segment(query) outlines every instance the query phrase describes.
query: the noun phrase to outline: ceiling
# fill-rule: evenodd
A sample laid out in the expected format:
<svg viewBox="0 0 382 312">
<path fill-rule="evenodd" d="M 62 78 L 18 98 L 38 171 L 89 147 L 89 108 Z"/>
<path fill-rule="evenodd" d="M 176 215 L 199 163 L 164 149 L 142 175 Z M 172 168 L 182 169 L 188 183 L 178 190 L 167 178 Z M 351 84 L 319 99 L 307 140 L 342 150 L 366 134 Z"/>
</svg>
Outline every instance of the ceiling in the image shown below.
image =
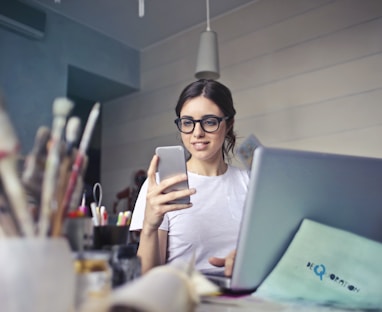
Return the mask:
<svg viewBox="0 0 382 312">
<path fill-rule="evenodd" d="M 24 0 L 27 2 L 33 3 L 50 9 L 60 14 L 100 32 L 138 50 L 142 50 L 178 33 L 198 25 L 206 24 L 206 0 L 144 0 L 144 15 L 141 19 L 138 14 L 139 10 L 138 6 L 139 0 Z M 220 16 L 247 4 L 258 0 L 209 0 L 210 14 L 210 19 Z M 213 20 L 210 27 L 213 29 Z"/>
</svg>

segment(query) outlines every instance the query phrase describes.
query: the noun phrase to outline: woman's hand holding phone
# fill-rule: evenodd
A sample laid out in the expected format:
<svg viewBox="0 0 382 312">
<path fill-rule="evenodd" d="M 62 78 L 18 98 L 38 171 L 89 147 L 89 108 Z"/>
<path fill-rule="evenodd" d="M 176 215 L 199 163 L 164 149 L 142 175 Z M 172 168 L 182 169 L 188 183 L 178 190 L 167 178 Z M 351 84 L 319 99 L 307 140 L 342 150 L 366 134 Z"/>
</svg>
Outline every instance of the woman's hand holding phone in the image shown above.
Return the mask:
<svg viewBox="0 0 382 312">
<path fill-rule="evenodd" d="M 156 173 L 161 160 L 159 155 L 154 155 L 150 163 L 150 166 L 147 173 L 148 175 L 148 188 L 146 200 L 146 205 L 144 223 L 144 228 L 150 231 L 157 230 L 162 222 L 165 213 L 172 211 L 189 208 L 193 205 L 189 201 L 189 197 L 197 191 L 192 188 L 188 188 L 187 175 L 186 173 L 181 173 L 165 178 L 161 179 L 159 185 L 156 180 Z M 187 185 L 187 187 L 185 188 L 178 189 L 176 185 Z"/>
</svg>

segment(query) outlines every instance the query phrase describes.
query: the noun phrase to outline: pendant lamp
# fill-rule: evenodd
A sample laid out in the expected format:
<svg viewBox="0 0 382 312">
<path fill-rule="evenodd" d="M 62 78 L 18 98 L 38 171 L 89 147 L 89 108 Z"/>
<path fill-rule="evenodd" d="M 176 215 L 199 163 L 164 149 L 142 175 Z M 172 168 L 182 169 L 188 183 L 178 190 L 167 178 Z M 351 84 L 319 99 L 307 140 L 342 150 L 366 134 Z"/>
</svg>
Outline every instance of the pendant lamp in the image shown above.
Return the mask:
<svg viewBox="0 0 382 312">
<path fill-rule="evenodd" d="M 206 30 L 201 34 L 199 48 L 198 52 L 196 69 L 195 76 L 198 79 L 212 79 L 216 80 L 220 77 L 219 68 L 218 42 L 217 37 L 217 33 L 210 29 L 209 12 L 209 0 L 206 0 L 207 14 L 207 26 Z"/>
</svg>

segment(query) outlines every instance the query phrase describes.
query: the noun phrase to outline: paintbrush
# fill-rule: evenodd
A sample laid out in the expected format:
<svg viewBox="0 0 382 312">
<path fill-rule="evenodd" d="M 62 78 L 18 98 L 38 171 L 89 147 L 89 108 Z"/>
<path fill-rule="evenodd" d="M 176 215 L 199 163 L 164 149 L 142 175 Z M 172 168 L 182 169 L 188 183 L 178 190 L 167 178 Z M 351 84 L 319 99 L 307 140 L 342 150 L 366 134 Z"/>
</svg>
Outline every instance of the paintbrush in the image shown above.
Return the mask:
<svg viewBox="0 0 382 312">
<path fill-rule="evenodd" d="M 36 133 L 34 145 L 31 151 L 26 157 L 22 174 L 21 180 L 27 194 L 29 209 L 34 213 L 34 219 L 38 219 L 38 210 L 40 206 L 42 185 L 43 178 L 47 154 L 47 145 L 50 138 L 50 128 L 43 126 L 38 128 Z"/>
<path fill-rule="evenodd" d="M 5 194 L 11 206 L 12 214 L 17 221 L 17 225 L 22 235 L 29 236 L 34 236 L 34 227 L 32 217 L 27 208 L 26 195 L 19 177 L 17 166 L 18 158 L 18 152 L 19 146 L 17 138 L 10 120 L 7 114 L 3 108 L 3 102 L 0 94 L 0 175 L 4 189 Z"/>
<path fill-rule="evenodd" d="M 79 117 L 74 116 L 69 118 L 66 126 L 65 137 L 65 146 L 64 155 L 63 155 L 59 170 L 59 176 L 57 186 L 57 201 L 59 207 L 62 202 L 66 189 L 70 174 L 70 170 L 72 165 L 74 161 L 75 153 L 75 145 L 79 138 L 81 125 L 81 121 Z"/>
<path fill-rule="evenodd" d="M 71 172 L 65 194 L 62 202 L 60 205 L 53 222 L 52 235 L 57 236 L 61 235 L 62 222 L 68 212 L 70 208 L 71 203 L 73 194 L 75 192 L 77 181 L 83 172 L 84 163 L 87 157 L 87 151 L 93 131 L 97 121 L 100 111 L 100 103 L 96 103 L 93 107 L 89 115 L 80 143 L 73 166 Z"/>
<path fill-rule="evenodd" d="M 60 150 L 63 132 L 66 122 L 66 120 L 74 104 L 69 100 L 65 98 L 57 98 L 53 103 L 53 121 L 51 135 L 51 140 L 46 162 L 45 170 L 43 178 L 41 204 L 38 227 L 38 235 L 42 237 L 47 235 L 49 230 L 49 225 L 51 214 L 54 209 L 54 205 L 58 171 L 60 160 Z"/>
<path fill-rule="evenodd" d="M 18 228 L 17 223 L 13 215 L 12 216 L 12 211 L 10 211 L 9 203 L 6 198 L 5 194 L 3 192 L 1 182 L 0 180 L 0 227 L 2 231 L 2 235 L 5 237 L 16 237 L 21 235 L 20 231 Z"/>
<path fill-rule="evenodd" d="M 65 136 L 66 142 L 66 153 L 67 155 L 71 154 L 74 147 L 78 140 L 80 135 L 81 125 L 81 120 L 79 117 L 73 116 L 69 118 L 69 119 L 66 126 Z"/>
<path fill-rule="evenodd" d="M 34 145 L 31 151 L 27 156 L 25 162 L 25 166 L 22 175 L 22 181 L 25 187 L 30 190 L 34 192 L 41 192 L 41 187 L 43 172 L 44 171 L 47 152 L 47 145 L 50 138 L 50 129 L 44 126 L 40 126 L 37 131 L 35 138 Z"/>
</svg>

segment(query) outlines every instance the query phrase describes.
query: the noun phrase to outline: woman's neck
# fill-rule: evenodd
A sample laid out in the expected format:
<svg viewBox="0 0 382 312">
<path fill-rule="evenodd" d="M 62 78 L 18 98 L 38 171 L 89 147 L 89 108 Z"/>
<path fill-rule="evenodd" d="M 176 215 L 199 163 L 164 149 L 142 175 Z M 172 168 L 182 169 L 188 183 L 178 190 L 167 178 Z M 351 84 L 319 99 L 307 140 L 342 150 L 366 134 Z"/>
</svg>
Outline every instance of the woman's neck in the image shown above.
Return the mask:
<svg viewBox="0 0 382 312">
<path fill-rule="evenodd" d="M 228 165 L 224 162 L 223 158 L 216 161 L 211 162 L 198 160 L 191 157 L 191 158 L 187 163 L 187 167 L 188 171 L 189 171 L 196 174 L 206 176 L 217 176 L 221 175 L 225 173 L 228 167 Z"/>
</svg>

